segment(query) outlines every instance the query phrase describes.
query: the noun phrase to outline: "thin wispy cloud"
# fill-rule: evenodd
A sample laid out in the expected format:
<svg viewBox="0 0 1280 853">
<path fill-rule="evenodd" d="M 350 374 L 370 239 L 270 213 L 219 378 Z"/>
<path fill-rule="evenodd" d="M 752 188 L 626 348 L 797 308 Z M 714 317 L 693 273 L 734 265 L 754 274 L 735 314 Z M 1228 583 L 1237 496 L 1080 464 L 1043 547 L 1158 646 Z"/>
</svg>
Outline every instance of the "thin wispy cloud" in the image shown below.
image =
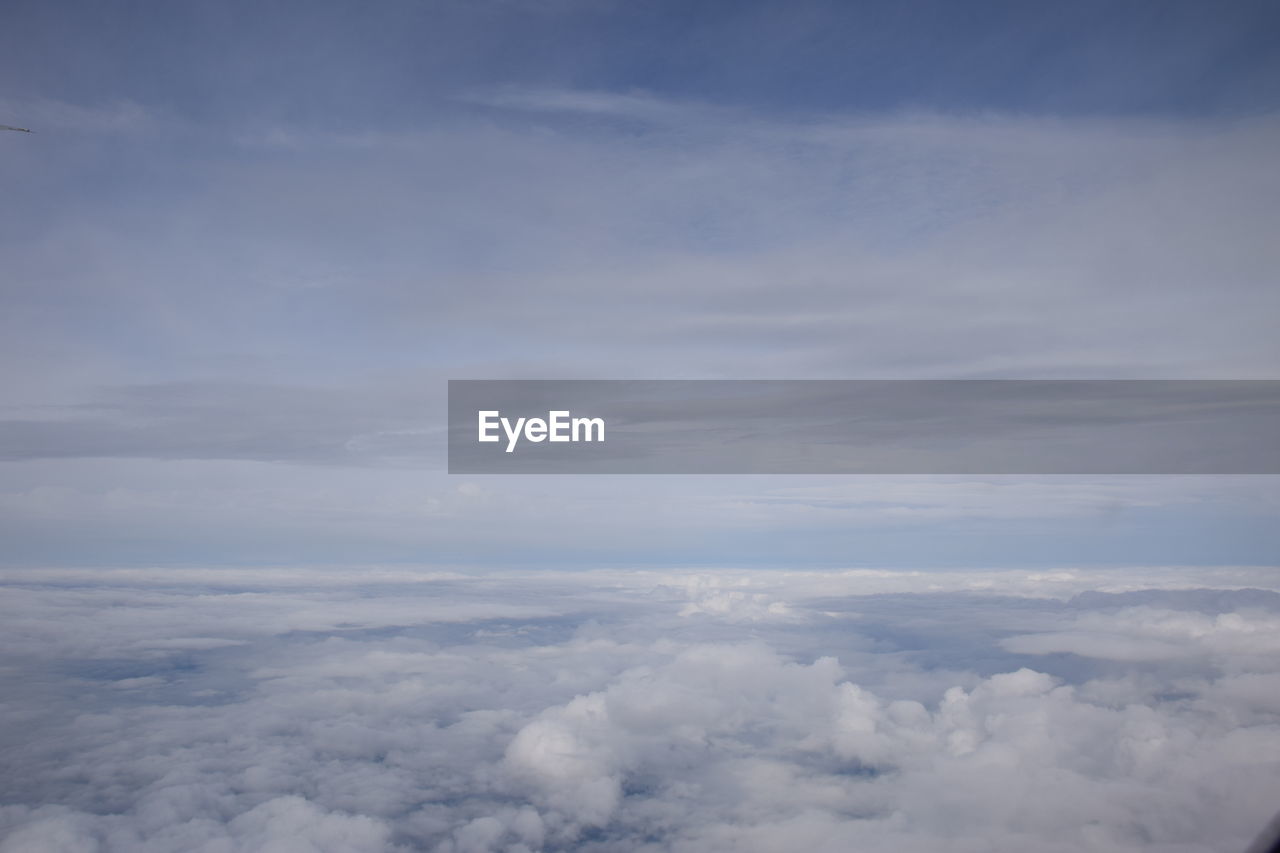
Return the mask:
<svg viewBox="0 0 1280 853">
<path fill-rule="evenodd" d="M 48 195 L 6 209 L 22 239 L 7 248 L 13 295 L 4 318 L 8 392 L 0 430 L 0 453 L 14 465 L 5 499 L 18 520 L 10 528 L 28 554 L 60 541 L 52 521 L 98 531 L 104 499 L 117 529 L 147 530 L 149 506 L 194 513 L 224 560 L 261 554 L 264 531 L 280 544 L 298 527 L 296 506 L 322 505 L 361 520 L 395 506 L 377 541 L 428 542 L 414 507 L 455 506 L 454 484 L 441 475 L 444 380 L 451 378 L 1272 378 L 1275 362 L 1272 220 L 1280 197 L 1269 177 L 1277 133 L 1272 119 L 1103 118 L 922 114 L 785 119 L 740 109 L 702 114 L 688 101 L 558 89 L 530 98 L 697 116 L 697 133 L 655 119 L 641 135 L 616 125 L 584 127 L 560 111 L 496 110 L 405 131 L 377 127 L 319 131 L 278 120 L 196 140 L 197 154 L 181 161 L 169 135 L 130 134 L 126 153 L 85 155 L 64 147 L 26 150 L 16 186 L 34 191 L 30 168 L 38 157 Z M 60 170 L 103 172 L 115 164 L 133 170 L 119 194 L 88 194 Z M 607 504 L 616 519 L 650 517 L 650 491 L 624 485 Z M 742 498 L 767 529 L 790 524 L 795 513 L 766 491 Z M 1270 539 L 1256 527 L 1234 551 L 1231 561 L 1264 559 Z M 251 520 L 227 506 L 224 479 L 257 496 Z M 226 460 L 219 476 L 147 461 Z M 867 542 L 832 559 L 865 561 L 887 552 Z M 564 506 L 579 506 L 574 483 L 545 485 Z M 241 139 L 260 132 L 288 141 L 247 151 Z M 846 516 L 812 509 L 843 542 Z M 566 516 L 555 538 L 570 548 L 580 537 Z M 1169 529 L 1187 529 L 1185 516 L 1155 507 Z M 477 505 L 465 529 L 484 530 L 488 509 Z M 924 520 L 934 509 L 902 507 L 885 512 Z M 518 512 L 524 495 L 505 483 L 506 506 Z M 102 560 L 121 547 L 95 535 Z M 1028 506 L 1026 516 L 1058 516 L 1057 509 Z M 353 465 L 383 469 L 378 478 L 348 471 Z M 1198 529 L 1219 524 L 1211 510 Z"/>
</svg>

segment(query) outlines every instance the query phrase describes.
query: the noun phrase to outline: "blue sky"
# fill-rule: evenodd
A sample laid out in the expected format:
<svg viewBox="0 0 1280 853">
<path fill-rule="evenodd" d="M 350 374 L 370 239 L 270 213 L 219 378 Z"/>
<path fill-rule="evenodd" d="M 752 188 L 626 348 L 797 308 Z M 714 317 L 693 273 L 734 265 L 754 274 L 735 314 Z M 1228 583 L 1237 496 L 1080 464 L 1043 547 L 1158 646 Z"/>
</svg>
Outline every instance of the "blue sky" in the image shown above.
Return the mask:
<svg viewBox="0 0 1280 853">
<path fill-rule="evenodd" d="M 639 89 L 656 95 L 777 111 L 992 110 L 1060 115 L 1243 114 L 1271 105 L 1278 78 L 1273 41 L 1278 21 L 1274 5 L 1262 2 L 1083 2 L 1079 3 L 949 2 L 583 2 L 556 0 L 552 2 L 222 3 L 17 3 L 10 5 L 1 66 L 10 86 L 47 97 L 71 100 L 127 98 L 190 118 L 229 121 L 271 117 L 332 129 L 352 120 L 397 129 L 428 122 L 464 88 L 508 85 L 621 92 Z"/>
<path fill-rule="evenodd" d="M 452 378 L 1274 378 L 1277 374 L 1274 220 L 1278 215 L 1275 14 L 1266 4 L 566 3 L 225 4 L 11 4 L 0 40 L 0 121 L 37 131 L 0 137 L 0 248 L 6 260 L 1 357 L 4 558 L 14 565 L 391 561 L 532 565 L 665 564 L 966 565 L 1036 563 L 1273 563 L 1277 551 L 1276 492 L 1269 478 L 1076 480 L 681 479 L 465 481 L 442 474 L 443 381 Z"/>
</svg>

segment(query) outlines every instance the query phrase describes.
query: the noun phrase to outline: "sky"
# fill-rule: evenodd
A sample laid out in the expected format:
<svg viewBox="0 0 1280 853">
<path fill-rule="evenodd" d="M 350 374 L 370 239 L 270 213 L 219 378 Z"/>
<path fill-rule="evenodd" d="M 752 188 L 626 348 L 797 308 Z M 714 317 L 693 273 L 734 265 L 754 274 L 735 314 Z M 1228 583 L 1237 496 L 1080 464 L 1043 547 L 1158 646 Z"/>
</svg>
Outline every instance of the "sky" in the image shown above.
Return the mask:
<svg viewBox="0 0 1280 853">
<path fill-rule="evenodd" d="M 0 25 L 0 122 L 33 132 L 0 131 L 0 569 L 6 759 L 0 851 L 710 850 L 933 849 L 946 837 L 971 850 L 1240 850 L 1273 813 L 1277 719 L 1274 658 L 1280 492 L 1275 476 L 451 476 L 444 470 L 447 379 L 1279 379 L 1280 10 L 1266 2 L 612 2 L 608 0 L 102 3 L 11 0 Z"/>
<path fill-rule="evenodd" d="M 36 132 L 3 135 L 3 418 L 0 422 L 4 561 L 16 565 L 292 564 L 348 561 L 549 565 L 778 563 L 915 566 L 1056 563 L 1268 563 L 1280 547 L 1270 480 L 974 481 L 982 510 L 957 508 L 954 482 L 771 479 L 461 481 L 443 474 L 444 381 L 450 378 L 1275 378 L 1276 151 L 1274 13 L 1268 4 L 1128 3 L 1091 4 L 365 3 L 12 4 L 0 42 L 0 119 Z M 955 517 L 1001 524 L 998 540 L 948 528 Z M 910 514 L 941 524 L 901 526 Z M 487 535 L 499 512 L 505 535 Z"/>
</svg>

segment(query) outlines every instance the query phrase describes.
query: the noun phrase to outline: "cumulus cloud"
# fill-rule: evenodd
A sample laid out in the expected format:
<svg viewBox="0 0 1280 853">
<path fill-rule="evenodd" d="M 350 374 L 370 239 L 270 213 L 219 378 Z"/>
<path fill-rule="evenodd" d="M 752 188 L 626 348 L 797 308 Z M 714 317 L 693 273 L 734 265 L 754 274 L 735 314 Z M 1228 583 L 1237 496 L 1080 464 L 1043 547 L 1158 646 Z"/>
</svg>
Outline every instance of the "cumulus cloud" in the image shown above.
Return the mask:
<svg viewBox="0 0 1280 853">
<path fill-rule="evenodd" d="M 974 850 L 1241 850 L 1272 814 L 1280 713 L 1274 600 L 1268 571 L 935 574 L 878 572 L 604 572 L 469 576 L 374 569 L 363 575 L 296 570 L 9 573 L 6 582 L 3 735 L 10 768 L 4 782 L 0 851 L 438 851 L 442 853 L 528 853 L 563 850 Z"/>
</svg>

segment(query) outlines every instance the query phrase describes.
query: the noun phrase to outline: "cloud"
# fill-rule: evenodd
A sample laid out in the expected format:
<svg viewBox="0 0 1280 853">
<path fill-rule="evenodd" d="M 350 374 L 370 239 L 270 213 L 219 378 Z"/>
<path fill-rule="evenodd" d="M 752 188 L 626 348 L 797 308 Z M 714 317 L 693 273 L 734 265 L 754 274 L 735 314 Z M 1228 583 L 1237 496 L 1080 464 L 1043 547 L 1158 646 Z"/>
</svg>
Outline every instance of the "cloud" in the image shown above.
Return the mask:
<svg viewBox="0 0 1280 853">
<path fill-rule="evenodd" d="M 1275 773 L 1278 658 L 1266 640 L 1275 633 L 1268 590 L 1185 589 L 1186 577 L 1155 572 L 966 574 L 707 572 L 696 574 L 623 571 L 466 576 L 385 569 L 362 576 L 301 570 L 15 573 L 6 580 L 3 727 L 13 761 L 0 812 L 0 851 L 120 851 L 433 850 L 441 853 L 634 849 L 782 851 L 800 842 L 816 850 L 1127 850 L 1241 850 L 1271 815 L 1267 781 Z M 1160 641 L 1161 655 L 1099 654 L 1067 636 Z"/>
<path fill-rule="evenodd" d="M 340 389 L 231 382 L 179 382 L 103 389 L 97 399 L 72 406 L 53 407 L 52 418 L 0 420 L 0 459 L 65 458 L 233 459 L 322 464 L 417 464 L 437 447 L 443 427 L 431 428 L 443 418 L 435 403 L 403 389 Z"/>
<path fill-rule="evenodd" d="M 625 93 L 548 88 L 508 87 L 476 91 L 459 98 L 463 101 L 501 109 L 556 113 L 579 114 L 588 116 L 611 117 L 666 125 L 701 123 L 713 118 L 723 119 L 734 116 L 731 112 L 706 104 L 677 102 L 642 92 Z"/>
<path fill-rule="evenodd" d="M 258 152 L 177 161 L 194 176 L 189 187 L 158 187 L 143 199 L 84 196 L 78 185 L 32 187 L 83 205 L 19 205 L 26 241 L 11 247 L 15 305 L 7 345 L 33 354 L 45 380 L 122 384 L 232 375 L 314 384 L 333 370 L 352 380 L 400 372 L 428 350 L 459 375 L 781 377 L 866 377 L 1268 377 L 1275 352 L 1260 318 L 1271 305 L 1264 275 L 1276 259 L 1263 224 L 1276 203 L 1266 180 L 1276 135 L 1274 117 L 1245 120 L 1060 120 L 1006 115 L 838 115 L 810 120 L 702 112 L 698 130 L 583 129 L 554 119 L 450 117 L 427 127 L 359 131 L 360 146 L 332 145 L 338 132 L 272 124 L 261 133 L 287 136 L 307 157 Z M 564 90 L 538 97 L 558 103 L 629 103 L 632 96 Z M 174 163 L 168 142 L 151 142 L 132 154 Z M 47 150 L 41 174 L 62 175 L 67 152 Z M 1235 310 L 1221 310 L 1208 280 L 1232 291 Z M 50 303 L 37 281 L 82 298 Z M 119 355 L 86 367 L 84 351 Z M 125 345 L 169 359 L 124 357 Z M 109 158 L 86 169 L 120 168 Z"/>
<path fill-rule="evenodd" d="M 22 827 L 0 842 L 0 852 L 13 853 L 38 850 L 65 853 L 104 850 L 181 850 L 194 851 L 245 850 L 298 853 L 374 853 L 388 849 L 389 828 L 385 824 L 363 816 L 326 812 L 299 796 L 286 796 L 269 800 L 239 815 L 224 824 L 200 819 L 146 833 L 124 821 L 86 821 L 82 815 L 60 808 L 35 809 L 21 815 Z"/>
<path fill-rule="evenodd" d="M 780 115 L 746 105 L 723 112 L 687 98 L 532 82 L 516 101 L 677 115 L 643 122 L 587 119 L 578 111 L 461 106 L 424 121 L 323 124 L 277 115 L 227 125 L 190 115 L 155 134 L 112 134 L 108 145 L 42 141 L 0 161 L 14 201 L 5 207 L 7 309 L 0 321 L 4 533 L 13 563 L 139 564 L 162 560 L 277 563 L 421 558 L 498 562 L 536 553 L 541 564 L 606 560 L 610 542 L 632 541 L 636 561 L 842 560 L 913 565 L 1000 559 L 978 536 L 946 529 L 958 517 L 1019 518 L 1019 543 L 1043 534 L 1036 519 L 1055 518 L 1052 547 L 1029 543 L 1011 559 L 1251 562 L 1273 552 L 1274 487 L 1250 485 L 1255 501 L 1187 499 L 1180 485 L 1030 485 L 797 482 L 718 484 L 488 482 L 485 500 L 464 498 L 440 471 L 444 379 L 509 377 L 620 378 L 1267 378 L 1275 374 L 1273 213 L 1276 118 L 1111 118 L 939 112 Z M 488 535 L 498 506 L 511 516 L 509 541 Z M 934 537 L 901 537 L 903 526 L 934 526 Z"/>
<path fill-rule="evenodd" d="M 315 561 L 326 538 L 325 552 L 381 561 L 420 554 L 446 513 L 452 552 L 496 560 L 481 501 L 458 501 L 453 484 L 406 470 L 440 470 L 445 378 L 759 378 L 1268 378 L 1275 373 L 1272 213 L 1276 119 L 1115 119 L 943 113 L 783 116 L 743 108 L 726 113 L 652 94 L 643 103 L 699 113 L 698 121 L 589 126 L 558 111 L 452 112 L 429 124 L 329 128 L 286 121 L 245 120 L 241 136 L 285 134 L 289 149 L 245 147 L 224 134 L 196 140 L 187 126 L 110 150 L 46 145 L 0 163 L 14 184 L 3 335 L 5 406 L 0 416 L 7 530 L 25 560 L 136 563 L 138 541 L 160 542 L 177 531 L 224 560 Z M 906 520 L 943 525 L 960 513 L 1059 516 L 1068 501 L 1005 500 L 986 485 L 949 487 L 950 499 L 912 498 L 903 484 L 844 485 L 822 500 L 829 483 L 813 480 L 784 488 L 681 490 L 631 483 L 592 486 L 589 502 L 555 483 L 513 551 L 527 553 L 537 536 L 574 543 L 580 516 L 652 517 L 662 499 L 674 504 L 665 519 L 758 518 L 763 529 L 800 525 L 832 537 L 873 517 L 889 532 Z M 1212 517 L 1215 508 L 1151 489 L 1140 499 L 1104 483 L 1074 506 L 1112 522 L 1144 516 L 1148 498 Z M 632 103 L 624 91 L 533 88 L 552 103 Z M 491 498 L 523 514 L 526 486 L 495 481 Z M 64 526 L 85 530 L 85 554 L 67 555 Z M 89 191 L 126 173 L 131 193 Z M 893 551 L 861 537 L 875 562 Z M 694 533 L 678 535 L 681 554 L 698 549 Z M 912 553 L 901 562 L 935 563 L 936 555 Z M 1148 552 L 1124 560 L 1173 560 Z M 1275 505 L 1261 485 L 1258 507 Z M 877 505 L 874 488 L 896 496 Z"/>
<path fill-rule="evenodd" d="M 1245 591 L 1240 610 L 1215 613 L 1163 609 L 1149 606 L 1125 607 L 1102 613 L 1086 611 L 1070 620 L 1068 630 L 1013 636 L 1002 641 L 1003 647 L 1021 654 L 1050 654 L 1064 652 L 1085 657 L 1125 661 L 1185 660 L 1189 655 L 1188 646 L 1193 645 L 1197 654 L 1213 655 L 1222 666 L 1227 661 L 1240 661 L 1257 656 L 1280 655 L 1280 616 L 1275 613 L 1274 596 L 1261 591 Z M 1267 611 L 1258 606 L 1270 604 Z"/>
</svg>

